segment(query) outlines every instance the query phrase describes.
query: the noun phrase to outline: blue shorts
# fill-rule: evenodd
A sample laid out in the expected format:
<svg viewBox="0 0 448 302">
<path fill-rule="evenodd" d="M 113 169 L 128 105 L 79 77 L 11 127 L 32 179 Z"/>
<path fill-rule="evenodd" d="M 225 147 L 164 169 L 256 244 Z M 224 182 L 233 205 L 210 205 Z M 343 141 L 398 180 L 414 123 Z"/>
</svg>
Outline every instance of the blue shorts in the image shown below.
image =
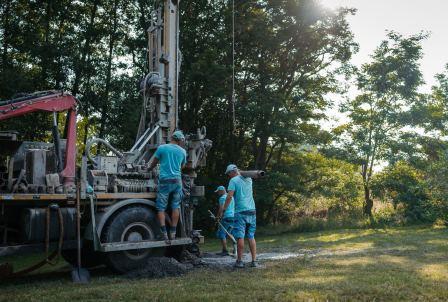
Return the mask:
<svg viewBox="0 0 448 302">
<path fill-rule="evenodd" d="M 158 186 L 158 190 L 156 202 L 156 207 L 159 212 L 166 211 L 170 197 L 171 195 L 171 209 L 179 209 L 183 197 L 182 186 L 181 180 L 176 180 L 160 180 Z"/>
<path fill-rule="evenodd" d="M 235 218 L 234 223 L 233 236 L 237 239 L 245 238 L 252 239 L 254 238 L 256 229 L 256 216 L 255 211 L 247 211 L 245 212 L 235 213 L 234 220 Z"/>
<path fill-rule="evenodd" d="M 227 231 L 228 232 L 231 234 L 232 234 L 233 225 L 234 223 L 234 219 L 232 218 L 225 218 L 221 220 L 221 223 Z M 226 233 L 221 226 L 219 226 L 217 231 L 216 235 L 218 239 L 226 239 L 227 235 Z"/>
</svg>

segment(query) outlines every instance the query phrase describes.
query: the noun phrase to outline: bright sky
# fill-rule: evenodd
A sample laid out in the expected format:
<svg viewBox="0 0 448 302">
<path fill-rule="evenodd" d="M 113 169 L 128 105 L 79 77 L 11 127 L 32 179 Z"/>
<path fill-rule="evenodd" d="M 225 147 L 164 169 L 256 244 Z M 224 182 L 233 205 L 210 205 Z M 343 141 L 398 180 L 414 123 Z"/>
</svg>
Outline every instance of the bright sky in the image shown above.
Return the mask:
<svg viewBox="0 0 448 302">
<path fill-rule="evenodd" d="M 386 30 L 393 30 L 405 35 L 410 35 L 424 31 L 429 31 L 432 35 L 422 43 L 424 56 L 421 62 L 421 68 L 426 84 L 422 87 L 421 92 L 429 92 L 431 87 L 435 84 L 434 75 L 443 71 L 444 67 L 448 62 L 448 19 L 446 15 L 448 11 L 448 0 L 320 0 L 324 6 L 333 9 L 341 6 L 354 8 L 358 9 L 356 15 L 349 17 L 349 21 L 356 40 L 359 44 L 360 48 L 359 52 L 353 57 L 352 62 L 358 66 L 369 61 L 374 50 L 386 36 Z M 346 117 L 338 111 L 339 98 L 333 97 L 333 107 L 326 112 L 331 119 L 323 124 L 323 128 L 329 130 L 338 125 L 347 121 Z M 357 89 L 353 87 L 349 91 L 349 96 L 354 98 Z"/>
<path fill-rule="evenodd" d="M 421 63 L 421 67 L 426 84 L 424 90 L 429 92 L 429 88 L 435 83 L 434 79 L 434 75 L 443 71 L 444 66 L 448 63 L 448 0 L 321 0 L 324 6 L 331 8 L 335 8 L 340 6 L 356 8 L 358 10 L 355 16 L 351 16 L 349 20 L 356 39 L 360 46 L 360 51 L 353 59 L 354 64 L 359 65 L 369 60 L 369 56 L 373 51 L 385 37 L 385 30 L 393 30 L 405 35 L 409 35 L 417 33 L 423 30 L 431 32 L 431 36 L 423 44 L 424 57 Z"/>
</svg>

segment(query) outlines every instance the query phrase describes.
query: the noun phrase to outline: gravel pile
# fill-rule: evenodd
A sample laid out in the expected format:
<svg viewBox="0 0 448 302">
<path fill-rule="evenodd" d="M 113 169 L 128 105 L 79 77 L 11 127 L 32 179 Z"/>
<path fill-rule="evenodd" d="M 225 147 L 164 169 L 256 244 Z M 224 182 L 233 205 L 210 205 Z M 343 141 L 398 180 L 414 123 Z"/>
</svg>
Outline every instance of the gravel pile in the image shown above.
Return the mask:
<svg viewBox="0 0 448 302">
<path fill-rule="evenodd" d="M 180 262 L 173 258 L 162 257 L 152 258 L 148 259 L 146 266 L 134 271 L 130 272 L 126 276 L 129 278 L 159 278 L 182 275 L 196 268 L 211 269 L 215 271 L 221 271 L 234 270 L 233 266 L 235 262 L 235 257 L 229 256 L 220 256 L 213 253 L 202 253 L 200 257 L 197 256 L 186 251 L 184 251 L 180 258 Z M 310 257 L 314 257 L 321 253 L 321 251 L 301 250 L 294 252 L 282 252 L 260 253 L 257 258 L 260 262 L 276 260 L 285 260 L 291 258 Z M 245 254 L 242 260 L 246 263 L 251 262 L 250 254 Z M 259 268 L 266 268 L 263 263 L 259 264 Z"/>
<path fill-rule="evenodd" d="M 161 257 L 155 257 L 148 259 L 146 266 L 142 267 L 141 269 L 135 270 L 126 274 L 127 278 L 160 278 L 183 275 L 189 271 L 190 267 L 187 265 L 179 262 L 173 258 Z"/>
</svg>

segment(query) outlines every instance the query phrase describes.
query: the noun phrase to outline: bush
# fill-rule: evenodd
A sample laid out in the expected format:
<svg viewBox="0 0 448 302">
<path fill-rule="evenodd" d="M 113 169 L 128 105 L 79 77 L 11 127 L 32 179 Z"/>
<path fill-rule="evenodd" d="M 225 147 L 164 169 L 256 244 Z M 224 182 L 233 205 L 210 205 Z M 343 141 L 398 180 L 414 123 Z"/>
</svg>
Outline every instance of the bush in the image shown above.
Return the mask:
<svg viewBox="0 0 448 302">
<path fill-rule="evenodd" d="M 428 192 L 428 188 L 423 172 L 415 168 L 404 162 L 397 162 L 395 165 L 387 167 L 385 170 L 375 175 L 372 182 L 372 191 L 374 195 L 384 201 L 391 201 L 395 209 L 399 206 L 403 207 L 406 218 L 411 220 L 420 221 L 430 221 L 434 219 L 430 200 Z"/>
</svg>

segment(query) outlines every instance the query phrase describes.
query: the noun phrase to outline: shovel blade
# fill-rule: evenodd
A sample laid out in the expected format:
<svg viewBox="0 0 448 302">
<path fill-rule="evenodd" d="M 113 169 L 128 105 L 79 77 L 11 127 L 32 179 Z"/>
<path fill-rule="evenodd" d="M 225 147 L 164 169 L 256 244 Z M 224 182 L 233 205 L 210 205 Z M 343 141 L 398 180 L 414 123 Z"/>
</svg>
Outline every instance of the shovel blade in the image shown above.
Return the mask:
<svg viewBox="0 0 448 302">
<path fill-rule="evenodd" d="M 90 274 L 88 270 L 80 267 L 77 267 L 71 272 L 72 280 L 75 283 L 82 284 L 86 284 L 90 282 Z"/>
</svg>

